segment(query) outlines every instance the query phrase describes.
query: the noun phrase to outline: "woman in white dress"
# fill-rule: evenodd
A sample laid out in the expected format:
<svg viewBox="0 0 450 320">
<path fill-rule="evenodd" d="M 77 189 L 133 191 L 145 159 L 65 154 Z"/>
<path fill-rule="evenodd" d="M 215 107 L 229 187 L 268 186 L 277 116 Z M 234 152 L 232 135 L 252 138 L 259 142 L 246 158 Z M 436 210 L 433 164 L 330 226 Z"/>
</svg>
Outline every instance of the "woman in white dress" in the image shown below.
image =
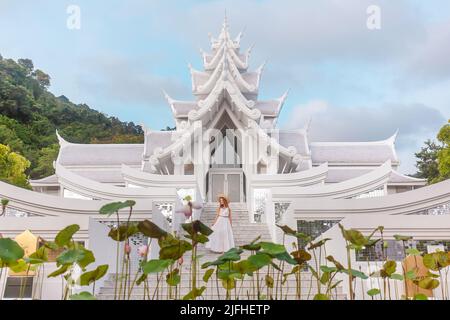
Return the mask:
<svg viewBox="0 0 450 320">
<path fill-rule="evenodd" d="M 211 228 L 214 232 L 209 236 L 209 240 L 206 244 L 206 247 L 213 251 L 217 253 L 223 253 L 229 250 L 235 246 L 234 242 L 234 238 L 232 230 L 232 220 L 231 211 L 228 204 L 228 200 L 225 195 L 220 195 L 219 198 L 219 209 L 218 207 L 215 220 Z"/>
</svg>

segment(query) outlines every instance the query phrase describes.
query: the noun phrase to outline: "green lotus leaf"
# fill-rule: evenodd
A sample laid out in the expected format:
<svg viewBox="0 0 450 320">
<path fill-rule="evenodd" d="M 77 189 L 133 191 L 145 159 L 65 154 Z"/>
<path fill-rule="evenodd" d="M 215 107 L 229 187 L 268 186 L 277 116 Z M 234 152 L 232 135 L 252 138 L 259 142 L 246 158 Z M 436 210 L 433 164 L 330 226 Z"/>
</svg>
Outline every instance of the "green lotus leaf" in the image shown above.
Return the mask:
<svg viewBox="0 0 450 320">
<path fill-rule="evenodd" d="M 243 275 L 235 270 L 219 270 L 218 274 L 218 278 L 222 280 L 233 279 L 242 279 L 243 277 Z"/>
<path fill-rule="evenodd" d="M 324 266 L 320 266 L 320 270 L 325 273 L 330 273 L 338 271 L 339 270 L 335 267 L 331 267 L 323 265 Z"/>
<path fill-rule="evenodd" d="M 174 260 L 169 259 L 163 260 L 161 260 L 157 259 L 159 260 L 151 260 L 143 264 L 142 268 L 144 273 L 147 274 L 153 273 L 157 273 L 161 272 L 165 270 L 171 265 L 173 264 Z"/>
<path fill-rule="evenodd" d="M 384 263 L 383 268 L 384 271 L 387 277 L 389 277 L 393 274 L 395 273 L 397 267 L 397 263 L 396 262 L 391 260 Z"/>
<path fill-rule="evenodd" d="M 54 243 L 59 247 L 63 247 L 67 245 L 71 242 L 73 235 L 80 230 L 80 226 L 76 224 L 75 224 L 68 226 L 62 230 L 56 235 Z"/>
<path fill-rule="evenodd" d="M 63 274 L 69 269 L 70 265 L 68 264 L 66 265 L 64 265 L 60 268 L 56 270 L 50 274 L 49 273 L 48 278 L 55 277 L 56 277 Z"/>
<path fill-rule="evenodd" d="M 108 234 L 109 237 L 115 241 L 122 242 L 139 232 L 138 225 L 135 223 L 130 223 L 127 225 L 128 224 L 123 224 L 119 226 L 119 228 L 115 227 L 111 228 Z"/>
<path fill-rule="evenodd" d="M 159 227 L 154 223 L 148 220 L 145 220 L 138 223 L 138 229 L 141 233 L 150 238 L 157 239 L 159 239 L 166 236 L 168 233 Z"/>
<path fill-rule="evenodd" d="M 213 274 L 215 270 L 212 268 L 210 269 L 208 269 L 203 276 L 203 281 L 207 283 Z"/>
<path fill-rule="evenodd" d="M 333 240 L 330 238 L 325 238 L 327 239 L 323 239 L 315 243 L 311 244 L 308 248 L 308 250 L 313 250 L 322 246 L 328 241 Z"/>
<path fill-rule="evenodd" d="M 77 262 L 78 265 L 83 269 L 84 269 L 90 264 L 94 262 L 95 262 L 95 258 L 93 252 L 85 248 L 83 248 L 79 250 L 82 250 L 84 253 L 84 257 Z"/>
<path fill-rule="evenodd" d="M 118 212 L 123 209 L 128 208 L 134 207 L 136 203 L 137 202 L 130 200 L 128 200 L 124 202 L 116 202 L 107 204 L 102 207 L 99 212 L 101 215 L 105 215 L 109 216 Z"/>
<path fill-rule="evenodd" d="M 406 250 L 406 253 L 411 256 L 420 256 L 421 254 L 421 252 L 415 248 L 410 248 Z"/>
<path fill-rule="evenodd" d="M 34 258 L 24 258 L 24 260 L 27 264 L 34 265 L 42 264 L 48 261 L 40 259 Z"/>
<path fill-rule="evenodd" d="M 291 254 L 298 264 L 301 265 L 312 259 L 312 256 L 306 251 L 302 249 L 292 252 L 291 253 Z"/>
<path fill-rule="evenodd" d="M 47 262 L 48 260 L 48 256 L 47 252 L 48 248 L 45 246 L 43 246 L 41 247 L 29 256 L 29 259 L 33 259 L 36 261 L 38 260 L 43 261 L 39 263 L 42 263 Z"/>
<path fill-rule="evenodd" d="M 194 288 L 187 294 L 183 297 L 183 300 L 194 300 L 202 295 L 206 288 L 207 287 L 203 286 L 200 288 Z"/>
<path fill-rule="evenodd" d="M 7 264 L 15 262 L 20 259 L 24 257 L 24 251 L 17 242 L 9 238 L 0 238 L 0 259 L 2 262 Z"/>
<path fill-rule="evenodd" d="M 11 263 L 8 264 L 10 270 L 16 273 L 21 273 L 26 272 L 30 270 L 29 267 L 30 267 L 28 263 L 25 260 L 21 259 L 15 262 Z"/>
<path fill-rule="evenodd" d="M 316 294 L 313 299 L 314 300 L 330 300 L 330 299 L 327 295 L 323 294 Z"/>
<path fill-rule="evenodd" d="M 198 233 L 191 235 L 186 235 L 185 237 L 192 240 L 195 246 L 195 243 L 200 243 L 204 244 L 209 241 L 209 238 L 205 235 Z"/>
<path fill-rule="evenodd" d="M 247 260 L 252 264 L 258 269 L 260 269 L 270 264 L 271 262 L 271 258 L 269 255 L 262 253 L 257 253 L 254 255 L 249 256 Z"/>
<path fill-rule="evenodd" d="M 136 285 L 139 286 L 143 283 L 143 282 L 147 280 L 148 276 L 147 274 L 143 273 L 143 275 L 142 273 L 138 279 L 137 278 Z"/>
<path fill-rule="evenodd" d="M 378 288 L 374 288 L 369 290 L 368 289 L 367 294 L 371 297 L 373 297 L 382 293 L 381 292 Z"/>
<path fill-rule="evenodd" d="M 414 270 L 410 270 L 405 273 L 405 277 L 410 280 L 415 280 L 417 276 L 416 275 L 416 271 Z"/>
<path fill-rule="evenodd" d="M 164 246 L 164 247 L 160 245 L 161 248 L 159 252 L 159 258 L 165 260 L 169 259 L 176 260 L 180 259 L 186 252 L 192 250 L 192 245 L 188 242 L 184 240 L 180 240 L 173 238 L 176 241 L 174 241 L 169 245 Z"/>
<path fill-rule="evenodd" d="M 228 261 L 239 261 L 241 257 L 240 256 L 243 252 L 243 250 L 238 248 L 232 248 L 219 257 L 218 260 L 221 260 L 225 262 Z"/>
<path fill-rule="evenodd" d="M 323 272 L 321 277 L 320 279 L 320 283 L 324 285 L 326 285 L 330 279 L 330 273 L 328 272 Z"/>
<path fill-rule="evenodd" d="M 184 230 L 191 236 L 191 239 L 195 234 L 199 233 L 205 236 L 207 236 L 211 235 L 213 231 L 207 226 L 200 221 L 198 220 L 197 220 L 190 223 L 186 223 L 181 225 Z"/>
<path fill-rule="evenodd" d="M 428 300 L 428 297 L 424 294 L 419 294 L 421 293 L 417 294 L 414 296 L 414 300 Z"/>
<path fill-rule="evenodd" d="M 265 283 L 268 288 L 273 288 L 274 286 L 274 280 L 270 275 L 266 275 L 265 278 Z"/>
<path fill-rule="evenodd" d="M 286 225 L 282 226 L 277 224 L 276 226 L 280 228 L 284 233 L 290 235 L 295 236 L 296 232 L 296 231 L 291 228 L 290 227 Z"/>
<path fill-rule="evenodd" d="M 413 237 L 411 236 L 406 236 L 400 235 L 396 234 L 398 235 L 394 235 L 394 239 L 397 241 L 408 241 L 413 239 Z"/>
<path fill-rule="evenodd" d="M 270 242 L 260 242 L 261 247 L 264 251 L 264 253 L 266 253 L 270 255 L 275 255 L 284 253 L 286 250 L 285 246 L 281 244 L 277 244 Z"/>
<path fill-rule="evenodd" d="M 395 280 L 403 281 L 404 279 L 403 275 L 394 273 L 395 274 L 391 274 L 390 279 Z"/>
<path fill-rule="evenodd" d="M 438 278 L 440 277 L 439 274 L 435 274 L 430 272 L 431 271 L 428 271 L 426 276 L 432 278 Z"/>
<path fill-rule="evenodd" d="M 58 266 L 63 265 L 71 265 L 80 261 L 84 258 L 86 254 L 84 250 L 76 249 L 70 249 L 72 250 L 67 250 L 60 254 L 57 258 L 57 262 Z"/>
<path fill-rule="evenodd" d="M 369 278 L 368 277 L 365 273 L 364 273 L 360 271 L 352 269 L 351 270 L 351 275 L 355 278 L 360 278 L 364 280 Z M 349 274 L 348 269 L 345 269 L 341 271 L 347 274 Z"/>
<path fill-rule="evenodd" d="M 177 286 L 181 281 L 180 270 L 177 268 L 171 272 L 166 275 L 166 283 L 170 286 Z"/>
<path fill-rule="evenodd" d="M 252 276 L 254 272 L 258 270 L 256 266 L 249 261 L 247 260 L 243 260 L 238 262 L 233 265 L 233 269 L 240 273 L 241 274 L 248 274 L 246 275 Z"/>
<path fill-rule="evenodd" d="M 356 246 L 365 246 L 368 242 L 368 238 L 364 237 L 364 235 L 359 231 L 355 229 L 351 229 L 347 230 L 340 224 L 339 224 L 342 234 L 345 240 Z"/>
<path fill-rule="evenodd" d="M 332 256 L 330 255 L 331 256 L 327 256 L 326 259 L 334 264 L 339 271 L 343 270 L 346 268 Z"/>
<path fill-rule="evenodd" d="M 274 255 L 275 258 L 281 261 L 284 261 L 292 265 L 296 265 L 297 264 L 297 260 L 293 258 L 285 251 L 285 252 L 278 254 Z"/>
<path fill-rule="evenodd" d="M 95 296 L 88 292 L 80 292 L 82 293 L 72 295 L 68 298 L 71 300 L 97 300 Z"/>
<path fill-rule="evenodd" d="M 109 266 L 107 265 L 99 265 L 95 270 L 91 271 L 85 273 L 80 276 L 80 285 L 82 286 L 86 286 L 99 280 L 107 273 Z"/>
<path fill-rule="evenodd" d="M 51 241 L 45 241 L 44 243 L 44 247 L 48 248 L 46 249 L 54 250 L 58 250 L 59 248 L 59 247 L 55 242 Z"/>
<path fill-rule="evenodd" d="M 241 246 L 242 249 L 249 251 L 259 251 L 261 249 L 261 245 L 259 244 L 249 244 Z"/>
<path fill-rule="evenodd" d="M 435 288 L 439 287 L 440 282 L 438 280 L 428 277 L 427 277 L 420 280 L 419 280 L 417 284 L 420 288 L 430 290 L 437 289 Z"/>
</svg>

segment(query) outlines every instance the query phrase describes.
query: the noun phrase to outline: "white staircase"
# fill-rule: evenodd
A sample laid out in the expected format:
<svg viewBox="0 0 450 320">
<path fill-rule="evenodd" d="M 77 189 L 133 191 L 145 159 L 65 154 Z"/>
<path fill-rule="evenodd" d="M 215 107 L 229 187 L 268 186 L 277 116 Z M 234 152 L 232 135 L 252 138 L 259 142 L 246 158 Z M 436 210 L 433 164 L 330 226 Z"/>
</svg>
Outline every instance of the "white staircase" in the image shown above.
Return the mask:
<svg viewBox="0 0 450 320">
<path fill-rule="evenodd" d="M 259 236 L 261 236 L 261 241 L 271 241 L 271 237 L 267 225 L 264 223 L 254 223 L 250 222 L 249 215 L 246 203 L 232 203 L 230 206 L 233 226 L 232 227 L 236 246 L 247 244 Z M 208 226 L 211 227 L 216 216 L 217 208 L 217 204 L 206 204 L 203 210 L 201 221 Z"/>
</svg>

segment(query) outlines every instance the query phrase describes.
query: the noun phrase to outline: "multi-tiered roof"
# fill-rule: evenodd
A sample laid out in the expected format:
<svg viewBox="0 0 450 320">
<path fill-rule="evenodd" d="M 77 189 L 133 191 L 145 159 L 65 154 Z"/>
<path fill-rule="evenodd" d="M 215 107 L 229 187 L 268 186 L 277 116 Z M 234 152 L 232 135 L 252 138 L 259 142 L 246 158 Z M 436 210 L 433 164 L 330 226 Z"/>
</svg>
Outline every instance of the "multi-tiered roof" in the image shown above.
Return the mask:
<svg viewBox="0 0 450 320">
<path fill-rule="evenodd" d="M 189 66 L 192 82 L 192 91 L 196 101 L 182 101 L 173 99 L 166 93 L 166 97 L 178 126 L 183 122 L 201 121 L 206 124 L 214 118 L 225 99 L 230 109 L 246 127 L 249 119 L 261 124 L 266 121 L 271 124 L 275 122 L 287 97 L 287 93 L 277 99 L 266 101 L 259 101 L 258 96 L 262 72 L 264 68 L 264 64 L 254 71 L 248 71 L 251 47 L 244 53 L 240 53 L 241 32 L 234 40 L 230 35 L 226 18 L 217 39 L 211 38 L 211 53 L 202 52 L 204 71 L 199 71 Z"/>
</svg>

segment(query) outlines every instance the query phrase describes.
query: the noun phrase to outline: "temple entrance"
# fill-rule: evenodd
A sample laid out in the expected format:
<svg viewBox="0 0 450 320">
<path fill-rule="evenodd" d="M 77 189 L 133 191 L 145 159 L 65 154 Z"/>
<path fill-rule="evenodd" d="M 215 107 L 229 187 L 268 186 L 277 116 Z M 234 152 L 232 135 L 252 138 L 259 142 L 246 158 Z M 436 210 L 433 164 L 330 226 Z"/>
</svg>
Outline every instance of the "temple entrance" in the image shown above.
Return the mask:
<svg viewBox="0 0 450 320">
<path fill-rule="evenodd" d="M 230 202 L 237 203 L 241 203 L 245 202 L 245 176 L 242 169 L 218 168 L 210 169 L 207 177 L 208 189 L 208 202 L 216 202 L 218 194 L 226 194 L 229 198 Z"/>
</svg>

